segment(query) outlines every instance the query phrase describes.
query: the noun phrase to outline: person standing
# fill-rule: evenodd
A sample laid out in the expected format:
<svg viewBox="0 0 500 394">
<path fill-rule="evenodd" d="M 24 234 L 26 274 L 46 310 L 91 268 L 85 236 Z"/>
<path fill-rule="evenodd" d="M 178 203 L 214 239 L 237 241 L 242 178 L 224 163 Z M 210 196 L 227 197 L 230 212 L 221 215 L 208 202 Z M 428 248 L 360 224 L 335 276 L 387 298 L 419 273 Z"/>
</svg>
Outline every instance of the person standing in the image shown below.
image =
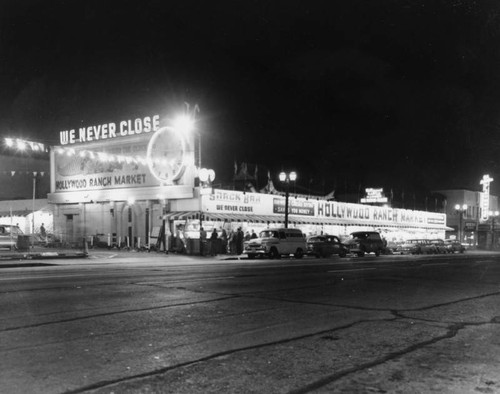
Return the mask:
<svg viewBox="0 0 500 394">
<path fill-rule="evenodd" d="M 210 240 L 210 252 L 211 256 L 217 256 L 218 236 L 216 229 L 214 228 L 211 235 Z"/>
<path fill-rule="evenodd" d="M 255 239 L 258 238 L 257 234 L 255 233 L 253 229 L 251 231 L 251 239 Z"/>
<path fill-rule="evenodd" d="M 203 256 L 205 252 L 205 247 L 207 235 L 206 232 L 203 227 L 200 227 L 200 255 Z"/>
<path fill-rule="evenodd" d="M 234 230 L 230 230 L 229 236 L 228 239 L 228 253 L 232 255 L 236 253 L 236 233 Z"/>
<path fill-rule="evenodd" d="M 242 254 L 243 250 L 244 235 L 242 230 L 241 227 L 239 227 L 236 234 L 236 254 L 238 255 Z"/>
<path fill-rule="evenodd" d="M 45 240 L 46 236 L 46 230 L 44 226 L 44 223 L 42 223 L 40 227 L 40 234 L 43 240 Z"/>
<path fill-rule="evenodd" d="M 228 236 L 226 231 L 223 227 L 221 230 L 221 248 L 220 252 L 223 254 L 226 254 L 227 252 Z"/>
</svg>

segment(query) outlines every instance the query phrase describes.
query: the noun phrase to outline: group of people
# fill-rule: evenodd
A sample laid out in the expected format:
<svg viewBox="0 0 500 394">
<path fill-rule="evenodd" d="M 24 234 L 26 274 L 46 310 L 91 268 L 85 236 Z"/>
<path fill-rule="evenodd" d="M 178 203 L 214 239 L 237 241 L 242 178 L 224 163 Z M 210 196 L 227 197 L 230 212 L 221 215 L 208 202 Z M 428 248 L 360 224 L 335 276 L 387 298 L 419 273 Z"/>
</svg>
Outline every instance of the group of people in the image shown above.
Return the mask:
<svg viewBox="0 0 500 394">
<path fill-rule="evenodd" d="M 235 230 L 227 229 L 222 227 L 218 229 L 214 228 L 209 234 L 203 227 L 199 227 L 199 251 L 200 255 L 208 255 L 215 256 L 218 254 L 226 254 L 239 255 L 243 253 L 244 242 L 257 237 L 257 235 L 253 230 L 244 233 L 240 226 Z M 172 250 L 178 253 L 191 253 L 188 244 L 191 244 L 182 227 L 178 226 L 172 242 Z"/>
<path fill-rule="evenodd" d="M 204 255 L 208 252 L 208 248 L 211 256 L 215 256 L 219 253 L 240 255 L 243 251 L 244 240 L 245 241 L 258 237 L 257 236 L 253 229 L 252 232 L 244 234 L 241 227 L 234 231 L 229 230 L 229 234 L 224 228 L 220 228 L 220 235 L 215 227 L 207 240 L 207 231 L 202 226 L 200 229 L 200 255 Z M 210 241 L 207 247 L 208 241 Z"/>
</svg>

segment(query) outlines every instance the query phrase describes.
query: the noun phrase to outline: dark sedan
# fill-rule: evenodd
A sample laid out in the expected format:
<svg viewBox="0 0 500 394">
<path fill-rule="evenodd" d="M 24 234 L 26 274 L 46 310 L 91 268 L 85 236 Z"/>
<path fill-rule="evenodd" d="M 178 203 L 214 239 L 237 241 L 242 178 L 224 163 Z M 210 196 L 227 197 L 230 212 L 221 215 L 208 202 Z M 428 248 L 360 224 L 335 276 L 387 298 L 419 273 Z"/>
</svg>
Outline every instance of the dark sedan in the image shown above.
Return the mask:
<svg viewBox="0 0 500 394">
<path fill-rule="evenodd" d="M 459 241 L 450 239 L 448 239 L 444 241 L 449 253 L 453 253 L 457 252 L 460 253 L 464 253 L 466 249 Z"/>
<path fill-rule="evenodd" d="M 341 257 L 345 257 L 348 252 L 348 248 L 343 244 L 337 236 L 327 235 L 318 235 L 316 236 L 310 236 L 307 240 L 307 254 L 318 257 L 328 257 L 335 254 L 339 255 Z"/>
</svg>

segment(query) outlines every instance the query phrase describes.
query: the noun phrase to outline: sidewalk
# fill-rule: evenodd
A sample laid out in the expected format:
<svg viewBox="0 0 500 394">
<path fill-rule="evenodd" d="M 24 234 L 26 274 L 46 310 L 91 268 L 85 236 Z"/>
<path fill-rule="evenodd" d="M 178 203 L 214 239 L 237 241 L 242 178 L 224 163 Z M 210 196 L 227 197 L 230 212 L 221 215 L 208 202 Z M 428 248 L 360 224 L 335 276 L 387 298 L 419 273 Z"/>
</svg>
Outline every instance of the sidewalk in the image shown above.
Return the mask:
<svg viewBox="0 0 500 394">
<path fill-rule="evenodd" d="M 121 249 L 104 249 L 106 248 L 91 249 L 86 252 L 82 250 L 72 249 L 59 249 L 61 250 L 34 247 L 27 251 L 0 251 L 0 268 L 27 266 L 59 265 L 92 264 L 112 263 L 114 259 L 127 259 L 131 262 L 139 260 L 147 260 L 160 263 L 173 262 L 190 264 L 209 263 L 215 263 L 221 261 L 246 259 L 245 255 L 236 256 L 232 255 L 202 256 L 160 252 L 153 251 L 149 252 L 146 250 L 142 251 Z"/>
</svg>

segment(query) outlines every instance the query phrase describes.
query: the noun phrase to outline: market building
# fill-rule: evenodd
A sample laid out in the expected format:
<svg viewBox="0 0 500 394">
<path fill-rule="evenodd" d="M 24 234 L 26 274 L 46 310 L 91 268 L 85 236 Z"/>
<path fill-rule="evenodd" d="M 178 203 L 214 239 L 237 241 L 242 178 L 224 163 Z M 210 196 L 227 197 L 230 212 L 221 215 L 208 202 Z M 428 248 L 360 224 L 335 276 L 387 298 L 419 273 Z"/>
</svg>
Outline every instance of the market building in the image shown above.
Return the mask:
<svg viewBox="0 0 500 394">
<path fill-rule="evenodd" d="M 163 126 L 159 114 L 144 117 L 60 131 L 60 145 L 51 149 L 51 192 L 47 199 L 53 206 L 55 230 L 65 239 L 80 243 L 83 238 L 118 246 L 139 247 L 151 243 L 150 236 L 159 237 L 158 232 L 163 223 L 161 217 L 168 210 L 169 202 L 193 198 L 195 173 L 194 158 L 194 136 L 187 130 L 184 134 L 181 127 Z"/>
<path fill-rule="evenodd" d="M 241 228 L 244 232 L 259 231 L 265 228 L 283 225 L 287 197 L 282 195 L 244 192 L 229 190 L 212 189 L 209 179 L 200 179 L 208 171 L 199 169 L 195 162 L 195 136 L 187 130 L 165 123 L 158 115 L 60 131 L 60 145 L 52 148 L 50 154 L 50 169 L 51 191 L 48 195 L 48 202 L 52 205 L 54 232 L 66 240 L 78 243 L 84 239 L 91 243 L 97 242 L 103 245 L 135 248 L 156 246 L 162 250 L 174 250 L 181 239 L 187 253 L 198 253 L 200 228 L 227 234 Z M 398 241 L 410 238 L 444 238 L 446 227 L 446 214 L 340 202 L 290 195 L 289 200 L 288 226 L 300 228 L 305 234 L 331 233 L 345 237 L 356 230 L 377 230 L 389 241 Z M 196 178 L 202 180 L 195 185 Z"/>
<path fill-rule="evenodd" d="M 444 238 L 445 232 L 450 229 L 446 224 L 446 214 L 440 213 L 395 209 L 385 206 L 381 207 L 377 206 L 329 201 L 313 198 L 296 197 L 292 195 L 289 199 L 289 212 L 288 219 L 289 227 L 299 228 L 307 235 L 326 233 L 338 235 L 342 238 L 347 238 L 353 231 L 370 230 L 379 231 L 388 242 L 395 242 L 413 238 Z M 169 225 L 170 230 L 175 237 L 181 237 L 186 245 L 190 244 L 189 240 L 198 239 L 200 226 L 209 232 L 215 228 L 220 234 L 224 228 L 227 235 L 241 227 L 244 233 L 257 232 L 270 227 L 279 227 L 284 225 L 286 196 L 280 195 L 243 192 L 239 191 L 199 188 L 196 192 L 195 198 L 173 202 L 171 207 L 175 209 L 162 217 Z M 193 246 L 196 253 L 196 241 Z"/>
</svg>

